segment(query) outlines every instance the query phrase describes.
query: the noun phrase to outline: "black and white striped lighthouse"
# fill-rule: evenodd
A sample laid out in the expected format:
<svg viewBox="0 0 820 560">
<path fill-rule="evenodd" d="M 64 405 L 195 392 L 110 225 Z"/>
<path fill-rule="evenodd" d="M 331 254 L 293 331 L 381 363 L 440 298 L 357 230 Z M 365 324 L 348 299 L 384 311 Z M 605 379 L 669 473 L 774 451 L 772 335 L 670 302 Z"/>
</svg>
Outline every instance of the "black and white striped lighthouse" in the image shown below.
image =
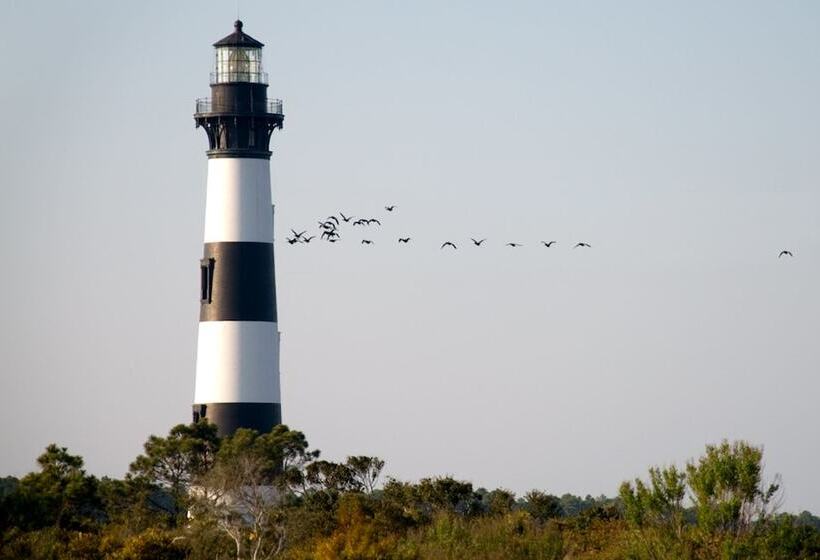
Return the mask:
<svg viewBox="0 0 820 560">
<path fill-rule="evenodd" d="M 266 432 L 281 422 L 279 370 L 279 337 L 275 288 L 272 203 L 270 177 L 270 138 L 273 131 L 283 127 L 282 101 L 267 98 L 268 78 L 262 67 L 262 43 L 243 33 L 242 21 L 236 21 L 234 32 L 214 44 L 216 57 L 215 70 L 211 75 L 211 98 L 196 100 L 195 126 L 204 128 L 209 141 L 204 251 L 201 262 L 200 311 L 193 420 L 206 418 L 217 425 L 220 435 L 227 435 L 242 427 Z"/>
</svg>

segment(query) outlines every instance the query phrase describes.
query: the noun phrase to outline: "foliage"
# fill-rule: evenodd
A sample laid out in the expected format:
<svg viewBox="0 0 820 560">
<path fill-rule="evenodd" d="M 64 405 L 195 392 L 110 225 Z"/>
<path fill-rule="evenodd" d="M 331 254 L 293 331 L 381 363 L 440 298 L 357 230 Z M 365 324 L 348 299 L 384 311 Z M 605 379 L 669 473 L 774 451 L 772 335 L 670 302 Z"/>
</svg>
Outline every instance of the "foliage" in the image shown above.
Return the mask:
<svg viewBox="0 0 820 560">
<path fill-rule="evenodd" d="M 486 508 L 486 512 L 491 516 L 497 516 L 511 513 L 515 505 L 515 494 L 508 490 L 504 489 L 495 489 L 487 494 L 484 500 Z"/>
<path fill-rule="evenodd" d="M 318 541 L 314 548 L 315 558 L 321 560 L 350 559 L 363 560 L 394 559 L 405 558 L 404 554 L 398 550 L 398 535 L 386 530 L 374 521 L 374 505 L 367 497 L 353 493 L 342 497 L 339 501 L 337 509 L 337 528 L 331 535 Z"/>
<path fill-rule="evenodd" d="M 184 539 L 177 536 L 170 532 L 152 528 L 126 540 L 120 549 L 110 556 L 111 560 L 185 560 L 188 556 L 188 550 Z"/>
<path fill-rule="evenodd" d="M 563 510 L 560 501 L 557 497 L 545 493 L 538 490 L 532 490 L 524 495 L 524 509 L 535 519 L 543 522 L 563 515 Z"/>
<path fill-rule="evenodd" d="M 174 520 L 186 511 L 188 492 L 193 481 L 208 472 L 213 466 L 220 444 L 215 425 L 203 420 L 192 424 L 174 426 L 167 437 L 150 436 L 144 447 L 144 454 L 139 455 L 130 466 L 128 479 L 151 506 L 168 514 Z"/>
<path fill-rule="evenodd" d="M 634 486 L 628 482 L 622 483 L 619 493 L 627 520 L 637 527 L 658 526 L 680 538 L 684 525 L 684 510 L 683 503 L 686 493 L 685 474 L 672 466 L 667 468 L 661 468 L 653 467 L 649 469 L 649 484 L 645 484 L 642 480 L 636 478 Z"/>
<path fill-rule="evenodd" d="M 54 526 L 63 529 L 89 530 L 102 520 L 102 505 L 97 493 L 98 480 L 94 477 L 85 474 L 82 457 L 69 454 L 66 448 L 51 443 L 37 459 L 41 471 L 28 474 L 20 480 L 15 489 L 3 499 L 6 522 L 20 528 L 31 530 Z"/>
<path fill-rule="evenodd" d="M 572 517 L 580 514 L 585 511 L 603 504 L 609 501 L 604 495 L 597 498 L 587 495 L 583 498 L 569 494 L 563 494 L 559 499 L 562 515 Z"/>
<path fill-rule="evenodd" d="M 279 425 L 268 434 L 260 434 L 252 430 L 240 429 L 223 440 L 212 469 L 198 478 L 192 512 L 195 517 L 210 521 L 234 542 L 236 559 L 249 558 L 256 560 L 276 556 L 283 551 L 286 533 L 285 515 L 282 509 L 282 496 L 298 471 L 300 479 L 308 478 L 303 473 L 310 465 L 309 460 L 318 456 L 317 452 L 308 451 L 308 444 L 302 433 L 289 430 L 285 425 Z"/>
<path fill-rule="evenodd" d="M 636 479 L 634 483 L 624 482 L 619 491 L 626 519 L 635 528 L 627 550 L 636 558 L 729 558 L 778 557 L 777 549 L 796 551 L 792 537 L 797 534 L 800 546 L 811 540 L 798 529 L 793 520 L 778 520 L 774 516 L 779 488 L 779 482 L 765 484 L 762 478 L 762 449 L 741 441 L 731 443 L 724 441 L 719 445 L 707 445 L 705 454 L 696 461 L 688 461 L 685 472 L 673 467 L 649 469 L 649 483 Z M 688 495 L 692 506 L 690 515 L 683 501 Z"/>
<path fill-rule="evenodd" d="M 812 514 L 808 511 L 802 511 L 795 519 L 795 523 L 798 525 L 811 527 L 817 530 L 820 530 L 820 517 L 816 516 Z"/>
<path fill-rule="evenodd" d="M 696 462 L 688 462 L 686 470 L 686 476 L 698 518 L 698 525 L 707 532 L 732 533 L 738 535 L 749 531 L 754 523 L 765 521 L 772 512 L 780 483 L 764 484 L 762 480 L 762 449 L 741 441 L 730 443 L 724 441 L 719 445 L 708 445 L 704 456 Z"/>
<path fill-rule="evenodd" d="M 475 490 L 471 483 L 448 476 L 423 478 L 416 483 L 388 478 L 381 488 L 376 487 L 385 463 L 376 457 L 350 456 L 343 462 L 321 461 L 302 433 L 280 425 L 264 435 L 246 429 L 220 439 L 212 425 L 204 422 L 172 428 L 166 437 L 151 436 L 124 479 L 96 478 L 85 473 L 82 458 L 51 444 L 38 459 L 38 470 L 21 478 L 0 478 L 0 560 L 25 558 L 55 560 L 191 560 L 284 558 L 289 560 L 328 559 L 383 559 L 390 560 L 534 558 L 691 560 L 732 559 L 787 560 L 820 558 L 820 519 L 806 511 L 797 516 L 776 513 L 779 484 L 762 481 L 762 448 L 739 442 L 708 446 L 703 456 L 688 463 L 683 471 L 674 466 L 650 468 L 646 478 L 622 483 L 618 499 L 552 495 L 536 489 L 517 499 L 509 489 Z"/>
<path fill-rule="evenodd" d="M 361 490 L 369 494 L 373 493 L 385 463 L 384 461 L 376 457 L 362 456 L 349 456 L 345 464 L 350 470 L 352 477 L 360 486 Z"/>
<path fill-rule="evenodd" d="M 556 528 L 539 524 L 528 513 L 519 511 L 490 517 L 471 519 L 456 515 L 451 512 L 441 512 L 437 514 L 430 525 L 411 534 L 405 549 L 413 552 L 419 560 L 446 558 L 457 560 L 498 560 L 511 558 L 522 559 L 564 559 L 564 549 L 562 535 Z"/>
</svg>

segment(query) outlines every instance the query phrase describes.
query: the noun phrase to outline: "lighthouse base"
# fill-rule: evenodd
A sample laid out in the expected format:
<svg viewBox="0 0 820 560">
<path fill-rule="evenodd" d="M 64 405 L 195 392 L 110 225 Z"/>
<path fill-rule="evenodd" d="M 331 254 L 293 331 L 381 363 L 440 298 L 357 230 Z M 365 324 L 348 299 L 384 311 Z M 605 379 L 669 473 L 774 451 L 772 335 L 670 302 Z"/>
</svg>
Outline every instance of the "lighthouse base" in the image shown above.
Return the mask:
<svg viewBox="0 0 820 560">
<path fill-rule="evenodd" d="M 204 418 L 218 426 L 218 435 L 222 437 L 233 434 L 240 427 L 253 429 L 261 433 L 267 433 L 275 426 L 281 423 L 281 403 L 207 403 L 207 404 L 193 404 L 193 421 L 196 422 Z"/>
</svg>

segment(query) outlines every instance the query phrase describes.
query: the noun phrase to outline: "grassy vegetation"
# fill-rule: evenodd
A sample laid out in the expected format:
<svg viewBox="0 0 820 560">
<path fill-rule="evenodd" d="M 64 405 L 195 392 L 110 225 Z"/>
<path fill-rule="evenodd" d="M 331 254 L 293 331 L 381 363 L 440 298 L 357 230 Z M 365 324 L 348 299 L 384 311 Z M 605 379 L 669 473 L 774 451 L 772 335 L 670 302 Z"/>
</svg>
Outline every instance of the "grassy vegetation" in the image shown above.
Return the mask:
<svg viewBox="0 0 820 560">
<path fill-rule="evenodd" d="M 703 456 L 682 467 L 650 468 L 646 477 L 622 483 L 617 498 L 554 496 L 535 489 L 519 498 L 502 488 L 489 491 L 449 477 L 426 478 L 414 483 L 390 479 L 378 483 L 384 462 L 374 457 L 349 457 L 343 464 L 321 460 L 302 434 L 280 425 L 267 435 L 240 429 L 233 437 L 219 439 L 212 425 L 204 423 L 175 426 L 166 437 L 151 437 L 123 480 L 99 479 L 84 472 L 82 459 L 53 444 L 38 458 L 39 470 L 20 478 L 0 478 L 0 559 L 98 560 L 307 559 L 407 560 L 594 559 L 674 560 L 737 559 L 820 559 L 820 519 L 807 512 L 797 516 L 777 512 L 780 481 L 765 484 L 762 475 L 762 449 L 741 441 L 708 446 Z"/>
</svg>

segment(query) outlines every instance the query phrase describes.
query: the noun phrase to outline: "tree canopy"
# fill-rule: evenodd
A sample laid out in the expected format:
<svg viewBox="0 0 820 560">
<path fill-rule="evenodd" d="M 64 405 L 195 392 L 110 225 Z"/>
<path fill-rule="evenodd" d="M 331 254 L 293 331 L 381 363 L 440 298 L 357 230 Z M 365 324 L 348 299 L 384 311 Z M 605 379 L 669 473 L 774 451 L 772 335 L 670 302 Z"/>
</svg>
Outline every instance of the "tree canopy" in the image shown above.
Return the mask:
<svg viewBox="0 0 820 560">
<path fill-rule="evenodd" d="M 123 479 L 97 478 L 85 472 L 82 458 L 57 445 L 49 445 L 37 460 L 38 470 L 20 478 L 0 478 L 0 560 L 25 558 L 112 560 L 287 559 L 479 559 L 518 558 L 547 559 L 584 558 L 680 559 L 703 560 L 718 558 L 805 559 L 820 557 L 820 519 L 806 511 L 797 516 L 777 513 L 780 478 L 765 482 L 762 448 L 740 441 L 707 446 L 703 455 L 680 468 L 675 466 L 651 467 L 646 477 L 622 483 L 618 498 L 550 494 L 536 488 L 518 497 L 507 488 L 484 489 L 450 476 L 426 477 L 415 483 L 381 476 L 386 462 L 374 456 L 355 455 L 338 462 L 322 458 L 302 433 L 281 424 L 266 434 L 242 429 L 221 439 L 212 424 L 204 422 L 174 426 L 166 436 L 151 436 Z"/>
</svg>

